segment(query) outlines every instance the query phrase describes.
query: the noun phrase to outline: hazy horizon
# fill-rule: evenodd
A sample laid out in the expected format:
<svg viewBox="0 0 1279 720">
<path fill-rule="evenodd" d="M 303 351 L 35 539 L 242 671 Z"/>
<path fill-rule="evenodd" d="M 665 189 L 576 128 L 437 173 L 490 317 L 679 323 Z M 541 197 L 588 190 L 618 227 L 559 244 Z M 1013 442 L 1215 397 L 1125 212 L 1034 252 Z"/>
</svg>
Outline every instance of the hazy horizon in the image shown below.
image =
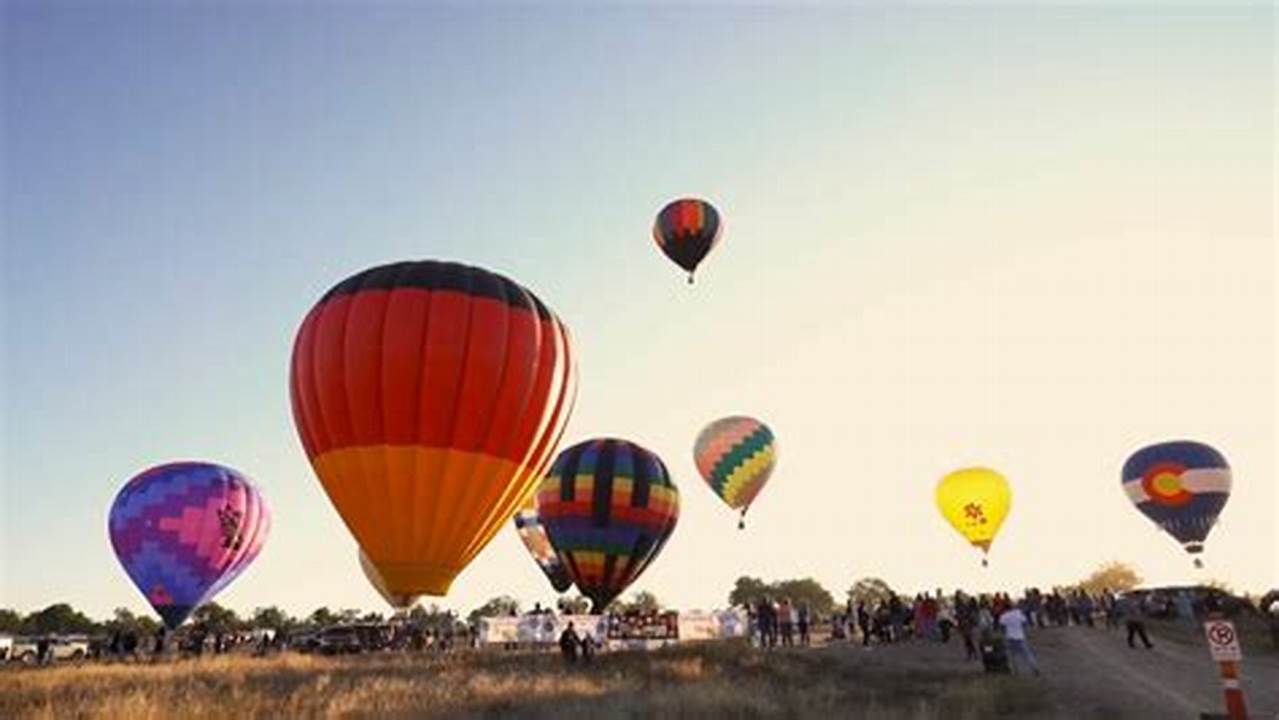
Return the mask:
<svg viewBox="0 0 1279 720">
<path fill-rule="evenodd" d="M 386 609 L 357 566 L 355 544 L 315 478 L 299 442 L 288 403 L 289 352 L 303 315 L 327 288 L 363 267 L 410 258 L 454 259 L 498 271 L 534 290 L 572 329 L 580 364 L 578 400 L 561 448 L 592 436 L 624 436 L 662 455 L 682 493 L 681 519 L 664 551 L 633 586 L 680 608 L 722 606 L 736 576 L 816 579 L 839 598 L 856 577 L 877 576 L 902 589 L 1011 589 L 1074 582 L 1111 559 L 1132 563 L 1151 585 L 1214 579 L 1254 593 L 1279 585 L 1274 207 L 1274 18 L 1270 5 L 1235 8 L 516 8 L 435 6 L 77 7 L 18 2 L 4 5 L 3 378 L 0 395 L 0 606 L 29 611 L 63 600 L 99 618 L 119 606 L 152 613 L 111 553 L 105 514 L 119 487 L 137 472 L 170 459 L 209 459 L 253 476 L 273 504 L 276 523 L 259 559 L 215 600 L 241 611 L 273 604 L 302 615 L 320 606 Z M 1207 543 L 1205 571 L 1128 503 L 1118 477 L 1126 456 L 1147 443 L 1187 437 L 1222 450 L 1234 469 L 1234 491 Z M 706 422 L 739 412 L 765 420 L 778 436 L 779 465 L 741 530 L 693 467 L 692 442 Z M 948 470 L 971 465 L 995 467 L 1013 483 L 1013 507 L 986 567 L 934 509 L 933 486 Z M 509 526 L 464 570 L 440 605 L 466 611 L 499 594 L 553 604 L 550 587 Z M 724 237 L 690 286 L 648 237 L 654 213 L 683 194 L 709 198 L 724 215 Z"/>
</svg>

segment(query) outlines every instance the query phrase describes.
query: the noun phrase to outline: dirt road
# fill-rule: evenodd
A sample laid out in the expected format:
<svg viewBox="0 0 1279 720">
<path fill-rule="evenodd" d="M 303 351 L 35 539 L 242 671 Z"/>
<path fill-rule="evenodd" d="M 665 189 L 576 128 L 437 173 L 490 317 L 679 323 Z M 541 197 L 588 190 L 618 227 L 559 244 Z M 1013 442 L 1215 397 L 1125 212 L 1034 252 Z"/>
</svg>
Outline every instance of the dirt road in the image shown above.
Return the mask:
<svg viewBox="0 0 1279 720">
<path fill-rule="evenodd" d="M 1202 712 L 1223 712 L 1223 698 L 1216 664 L 1212 662 L 1197 627 L 1157 624 L 1151 627 L 1154 649 L 1129 649 L 1123 631 L 1100 628 L 1052 628 L 1035 631 L 1030 639 L 1044 674 L 1022 680 L 1040 685 L 1051 709 L 1044 716 L 1067 718 L 1198 718 Z M 1251 649 L 1246 639 L 1242 678 L 1251 718 L 1279 718 L 1279 653 L 1255 640 Z M 847 652 L 862 653 L 866 663 L 912 669 L 951 670 L 967 666 L 978 672 L 977 664 L 964 661 L 962 646 L 911 642 L 864 651 L 850 647 Z"/>
</svg>

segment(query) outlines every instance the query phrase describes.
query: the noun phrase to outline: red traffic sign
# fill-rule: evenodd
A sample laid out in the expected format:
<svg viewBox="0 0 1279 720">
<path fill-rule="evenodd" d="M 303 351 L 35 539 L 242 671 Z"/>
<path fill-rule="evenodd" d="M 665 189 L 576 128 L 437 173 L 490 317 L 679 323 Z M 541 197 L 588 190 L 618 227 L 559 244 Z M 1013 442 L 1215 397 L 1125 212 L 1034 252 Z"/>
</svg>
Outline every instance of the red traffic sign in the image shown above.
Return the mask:
<svg viewBox="0 0 1279 720">
<path fill-rule="evenodd" d="M 1217 662 L 1238 662 L 1242 660 L 1242 652 L 1234 624 L 1226 620 L 1210 620 L 1204 623 L 1204 627 L 1209 649 L 1213 660 Z"/>
</svg>

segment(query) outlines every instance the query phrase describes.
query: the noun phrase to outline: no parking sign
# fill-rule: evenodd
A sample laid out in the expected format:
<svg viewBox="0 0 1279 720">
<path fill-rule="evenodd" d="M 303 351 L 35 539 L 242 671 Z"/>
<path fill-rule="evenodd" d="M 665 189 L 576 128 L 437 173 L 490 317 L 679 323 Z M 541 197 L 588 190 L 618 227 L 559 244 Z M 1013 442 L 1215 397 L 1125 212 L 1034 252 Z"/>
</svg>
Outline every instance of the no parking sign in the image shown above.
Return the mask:
<svg viewBox="0 0 1279 720">
<path fill-rule="evenodd" d="M 1214 661 L 1218 662 L 1227 712 L 1225 717 L 1231 720 L 1246 720 L 1247 714 L 1242 688 L 1239 681 L 1238 664 L 1242 659 L 1242 653 L 1237 633 L 1234 624 L 1216 615 L 1207 620 L 1204 624 L 1205 633 L 1211 655 Z"/>
<path fill-rule="evenodd" d="M 1205 632 L 1212 659 L 1218 662 L 1238 662 L 1242 660 L 1242 653 L 1235 627 L 1229 620 L 1210 620 L 1204 623 Z"/>
</svg>

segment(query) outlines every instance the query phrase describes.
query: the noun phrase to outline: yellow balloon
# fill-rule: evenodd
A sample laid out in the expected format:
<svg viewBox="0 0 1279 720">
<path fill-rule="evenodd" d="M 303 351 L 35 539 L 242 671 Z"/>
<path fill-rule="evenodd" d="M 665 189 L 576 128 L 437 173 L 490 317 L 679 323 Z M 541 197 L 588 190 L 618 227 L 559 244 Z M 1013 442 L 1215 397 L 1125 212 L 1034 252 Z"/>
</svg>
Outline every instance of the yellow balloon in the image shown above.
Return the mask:
<svg viewBox="0 0 1279 720">
<path fill-rule="evenodd" d="M 982 549 L 983 553 L 987 553 L 1011 507 L 1012 494 L 1008 481 L 999 472 L 986 468 L 976 467 L 957 470 L 944 476 L 937 485 L 935 497 L 938 508 L 948 522 L 973 545 Z"/>
</svg>

